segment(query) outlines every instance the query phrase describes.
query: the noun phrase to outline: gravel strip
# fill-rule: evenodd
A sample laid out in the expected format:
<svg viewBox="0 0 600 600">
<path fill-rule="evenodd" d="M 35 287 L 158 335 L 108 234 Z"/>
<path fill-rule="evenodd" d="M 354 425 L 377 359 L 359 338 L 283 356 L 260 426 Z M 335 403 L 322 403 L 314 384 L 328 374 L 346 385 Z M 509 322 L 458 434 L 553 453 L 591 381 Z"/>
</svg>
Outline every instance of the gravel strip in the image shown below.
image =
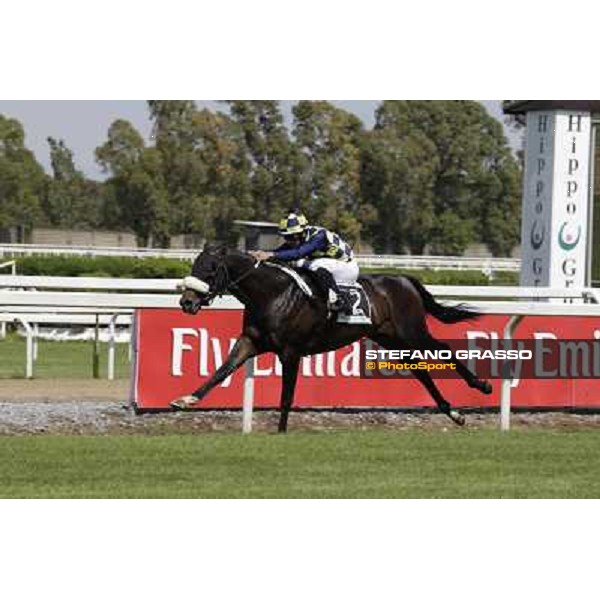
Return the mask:
<svg viewBox="0 0 600 600">
<path fill-rule="evenodd" d="M 0 435 L 56 434 L 87 435 L 116 434 L 142 434 L 195 433 L 224 431 L 237 432 L 241 431 L 241 411 L 208 411 L 144 414 L 136 415 L 126 403 L 105 400 L 64 401 L 25 401 L 21 399 L 17 402 L 0 400 Z M 316 431 L 381 429 L 386 430 L 406 430 L 410 429 L 448 431 L 457 428 L 444 415 L 432 413 L 401 413 L 379 412 L 351 413 L 302 411 L 291 413 L 288 430 L 305 430 Z M 600 427 L 600 414 L 586 414 L 552 413 L 518 413 L 512 416 L 513 428 L 543 428 L 570 429 Z M 255 431 L 276 432 L 279 415 L 277 411 L 258 411 L 254 414 L 253 427 Z M 467 430 L 489 429 L 494 431 L 498 426 L 498 414 L 467 414 Z"/>
</svg>

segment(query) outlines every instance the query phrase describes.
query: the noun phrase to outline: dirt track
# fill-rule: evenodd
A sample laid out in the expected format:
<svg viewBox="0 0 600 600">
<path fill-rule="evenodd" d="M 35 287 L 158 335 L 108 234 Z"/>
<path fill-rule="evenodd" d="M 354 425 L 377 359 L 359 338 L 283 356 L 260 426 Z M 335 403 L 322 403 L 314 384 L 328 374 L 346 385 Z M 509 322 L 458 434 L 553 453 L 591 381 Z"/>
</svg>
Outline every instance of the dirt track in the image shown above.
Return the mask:
<svg viewBox="0 0 600 600">
<path fill-rule="evenodd" d="M 35 379 L 31 380 L 19 379 L 5 379 L 0 381 L 0 402 L 49 402 L 73 400 L 84 401 L 119 401 L 126 402 L 129 394 L 129 381 L 122 379 L 111 381 L 100 379 L 96 380 L 92 379 Z"/>
<path fill-rule="evenodd" d="M 85 380 L 4 380 L 0 385 L 0 435 L 47 434 L 75 434 L 140 433 L 155 434 L 218 431 L 241 431 L 241 413 L 237 411 L 200 411 L 192 413 L 170 413 L 135 415 L 129 407 L 128 393 L 129 385 L 127 381 Z M 427 430 L 450 430 L 456 427 L 444 416 L 439 414 L 375 412 L 350 413 L 303 411 L 293 413 L 290 418 L 290 430 L 298 429 L 319 431 L 375 428 L 401 430 L 417 428 Z M 512 416 L 512 423 L 515 428 L 527 428 L 536 427 L 565 429 L 591 427 L 600 427 L 600 414 L 540 413 L 519 413 Z M 278 413 L 274 411 L 257 411 L 254 416 L 254 430 L 276 432 Z M 467 417 L 467 429 L 497 428 L 498 414 L 481 414 L 469 413 Z"/>
</svg>

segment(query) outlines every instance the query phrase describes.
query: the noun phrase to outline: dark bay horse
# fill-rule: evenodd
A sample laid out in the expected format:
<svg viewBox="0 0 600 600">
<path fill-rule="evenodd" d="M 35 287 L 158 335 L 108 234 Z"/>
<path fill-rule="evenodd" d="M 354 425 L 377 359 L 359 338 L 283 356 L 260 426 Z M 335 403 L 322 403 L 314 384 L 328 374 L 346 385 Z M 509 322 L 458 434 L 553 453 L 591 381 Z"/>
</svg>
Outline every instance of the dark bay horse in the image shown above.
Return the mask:
<svg viewBox="0 0 600 600">
<path fill-rule="evenodd" d="M 282 384 L 279 432 L 286 432 L 289 413 L 292 406 L 301 357 L 338 349 L 366 336 L 385 349 L 448 349 L 447 345 L 431 337 L 426 324 L 427 313 L 444 323 L 453 323 L 478 317 L 478 313 L 461 306 L 445 306 L 437 302 L 418 280 L 405 276 L 369 275 L 359 279 L 369 297 L 372 308 L 372 325 L 340 324 L 328 315 L 323 291 L 315 288 L 316 298 L 309 298 L 285 272 L 262 263 L 244 253 L 220 249 L 203 251 L 194 261 L 191 277 L 185 278 L 180 304 L 184 312 L 194 315 L 218 295 L 228 292 L 235 296 L 245 307 L 242 333 L 227 359 L 209 380 L 191 394 L 174 400 L 170 405 L 175 409 L 189 409 L 249 359 L 260 354 L 274 352 L 282 363 Z M 459 425 L 465 424 L 464 416 L 454 409 L 442 395 L 427 371 L 411 370 L 412 374 L 424 385 L 442 412 Z M 461 363 L 457 362 L 457 371 L 469 386 L 487 394 L 491 393 L 491 384 L 479 379 Z M 309 283 L 311 277 L 303 275 Z"/>
</svg>

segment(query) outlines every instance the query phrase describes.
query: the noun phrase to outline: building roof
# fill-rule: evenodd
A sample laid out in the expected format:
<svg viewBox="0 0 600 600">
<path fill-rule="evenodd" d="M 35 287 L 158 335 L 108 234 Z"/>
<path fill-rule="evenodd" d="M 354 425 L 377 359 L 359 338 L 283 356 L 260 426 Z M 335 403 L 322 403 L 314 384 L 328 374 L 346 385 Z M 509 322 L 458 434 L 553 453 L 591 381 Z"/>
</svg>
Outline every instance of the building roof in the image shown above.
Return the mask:
<svg viewBox="0 0 600 600">
<path fill-rule="evenodd" d="M 521 114 L 535 110 L 555 110 L 559 109 L 570 110 L 589 111 L 593 113 L 600 113 L 600 100 L 516 100 L 504 107 L 504 114 Z"/>
</svg>

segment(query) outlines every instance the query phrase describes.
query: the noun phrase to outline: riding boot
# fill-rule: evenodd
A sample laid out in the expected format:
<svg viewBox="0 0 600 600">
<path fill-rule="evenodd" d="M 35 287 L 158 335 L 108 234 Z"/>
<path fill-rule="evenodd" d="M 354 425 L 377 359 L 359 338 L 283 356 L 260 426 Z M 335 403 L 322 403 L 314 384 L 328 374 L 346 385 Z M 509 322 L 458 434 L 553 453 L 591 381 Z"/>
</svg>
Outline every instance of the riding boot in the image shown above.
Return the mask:
<svg viewBox="0 0 600 600">
<path fill-rule="evenodd" d="M 320 268 L 313 271 L 322 287 L 326 291 L 328 309 L 335 312 L 348 311 L 349 308 L 345 299 L 340 292 L 336 282 L 332 274 L 326 268 Z"/>
</svg>

